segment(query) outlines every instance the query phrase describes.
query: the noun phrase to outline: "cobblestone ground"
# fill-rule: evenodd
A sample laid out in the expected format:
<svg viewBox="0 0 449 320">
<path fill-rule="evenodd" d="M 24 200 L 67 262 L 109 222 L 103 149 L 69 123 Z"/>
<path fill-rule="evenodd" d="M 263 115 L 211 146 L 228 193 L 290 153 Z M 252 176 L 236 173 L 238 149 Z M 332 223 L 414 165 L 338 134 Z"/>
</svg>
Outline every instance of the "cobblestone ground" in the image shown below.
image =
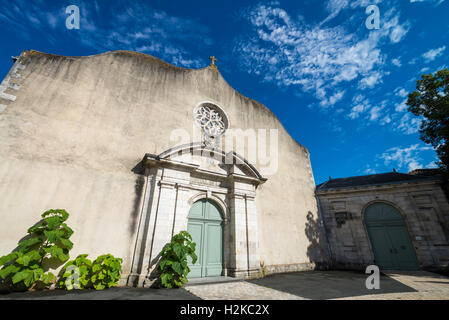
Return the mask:
<svg viewBox="0 0 449 320">
<path fill-rule="evenodd" d="M 420 272 L 392 273 L 387 274 L 388 277 L 410 288 L 410 292 L 400 292 L 373 294 L 367 295 L 363 294 L 356 296 L 346 296 L 344 291 L 341 292 L 342 298 L 334 298 L 338 300 L 342 299 L 347 300 L 449 300 L 449 278 L 432 273 L 421 271 Z M 240 282 L 209 284 L 193 285 L 186 287 L 187 291 L 202 299 L 211 300 L 305 300 L 308 299 L 299 295 L 281 291 L 245 281 Z M 325 294 L 323 290 L 323 298 L 317 299 L 326 299 Z M 329 288 L 329 290 L 335 290 L 335 288 Z M 313 272 L 309 274 L 313 276 Z"/>
<path fill-rule="evenodd" d="M 362 300 L 360 299 L 379 300 L 449 300 L 449 278 L 432 273 L 420 271 L 421 272 L 393 273 L 386 274 L 391 278 L 399 282 L 416 290 L 418 292 L 403 293 L 399 294 L 393 293 L 378 295 L 371 295 L 346 298 L 342 298 L 341 300 L 353 299 Z"/>
<path fill-rule="evenodd" d="M 198 297 L 205 300 L 304 300 L 304 298 L 284 292 L 243 281 L 224 283 L 212 284 L 206 284 L 187 286 L 186 290 Z"/>
</svg>

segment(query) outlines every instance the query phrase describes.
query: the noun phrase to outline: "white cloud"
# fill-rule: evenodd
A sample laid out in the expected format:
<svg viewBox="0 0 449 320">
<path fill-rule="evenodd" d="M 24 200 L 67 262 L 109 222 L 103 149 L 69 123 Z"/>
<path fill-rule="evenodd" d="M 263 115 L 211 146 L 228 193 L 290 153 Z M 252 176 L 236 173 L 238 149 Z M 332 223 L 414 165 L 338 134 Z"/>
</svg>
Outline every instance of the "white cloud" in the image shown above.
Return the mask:
<svg viewBox="0 0 449 320">
<path fill-rule="evenodd" d="M 437 6 L 444 2 L 446 0 L 410 0 L 410 3 L 426 2 L 428 2 L 435 3 L 436 5 Z"/>
<path fill-rule="evenodd" d="M 401 62 L 399 58 L 395 58 L 391 60 L 392 64 L 398 67 L 401 67 L 402 66 Z"/>
<path fill-rule="evenodd" d="M 0 22 L 8 27 L 14 28 L 15 32 L 27 38 L 31 28 L 45 33 L 46 39 L 50 41 L 59 31 L 65 37 L 73 37 L 73 41 L 79 41 L 83 44 L 99 52 L 122 49 L 126 50 L 139 51 L 154 55 L 170 63 L 183 67 L 203 67 L 202 59 L 192 57 L 191 52 L 187 50 L 193 42 L 200 52 L 209 51 L 212 40 L 207 27 L 198 23 L 194 20 L 172 16 L 163 11 L 155 9 L 147 2 L 113 1 L 107 4 L 108 8 L 100 8 L 97 1 L 79 1 L 78 5 L 80 9 L 80 29 L 75 32 L 66 33 L 65 22 L 67 17 L 63 6 L 47 6 L 46 10 L 43 10 L 43 1 L 21 1 L 17 0 L 10 6 L 3 8 L 0 14 Z M 96 19 L 100 12 L 105 15 L 104 19 Z M 107 15 L 111 12 L 119 12 L 119 14 Z"/>
<path fill-rule="evenodd" d="M 408 92 L 403 88 L 402 88 L 398 87 L 400 88 L 395 89 L 394 93 L 398 96 L 403 97 L 403 98 L 408 96 Z"/>
<path fill-rule="evenodd" d="M 327 107 L 335 105 L 335 103 L 336 103 L 342 99 L 345 93 L 345 91 L 343 90 L 337 92 L 328 99 L 324 97 L 322 101 L 320 103 L 323 107 Z"/>
<path fill-rule="evenodd" d="M 381 119 L 379 123 L 381 125 L 383 125 L 391 123 L 391 121 L 392 121 L 390 116 L 388 115 L 387 115 Z"/>
<path fill-rule="evenodd" d="M 378 72 L 373 72 L 372 74 L 360 80 L 359 87 L 361 89 L 372 88 L 376 85 L 380 83 L 382 83 L 382 74 Z"/>
<path fill-rule="evenodd" d="M 401 41 L 405 36 L 408 32 L 410 27 L 409 26 L 408 24 L 403 24 L 405 25 L 398 25 L 394 26 L 392 30 L 390 35 L 390 39 L 392 43 L 397 43 Z"/>
<path fill-rule="evenodd" d="M 366 101 L 355 105 L 351 108 L 351 111 L 348 116 L 350 117 L 348 118 L 354 119 L 358 118 L 361 114 L 370 109 L 370 105 Z"/>
<path fill-rule="evenodd" d="M 405 169 L 411 171 L 420 168 L 426 167 L 422 165 L 422 159 L 420 153 L 424 151 L 432 150 L 432 148 L 427 146 L 420 146 L 419 144 L 415 144 L 408 147 L 397 147 L 391 148 L 379 156 L 379 159 L 383 160 L 385 166 L 393 165 L 397 169 Z"/>
<path fill-rule="evenodd" d="M 440 56 L 441 56 L 446 49 L 446 46 L 442 46 L 442 47 L 434 49 L 432 49 L 422 55 L 423 59 L 424 57 L 425 62 L 429 62 L 433 61 Z"/>
<path fill-rule="evenodd" d="M 410 113 L 405 113 L 402 117 L 397 125 L 396 129 L 408 135 L 416 133 L 419 131 L 422 120 L 421 118 L 413 117 L 412 117 Z"/>
<path fill-rule="evenodd" d="M 321 106 L 330 106 L 341 99 L 342 86 L 348 86 L 347 82 L 358 80 L 360 89 L 372 88 L 381 81 L 386 73 L 383 69 L 385 58 L 380 48 L 385 39 L 389 39 L 393 42 L 397 42 L 403 39 L 408 30 L 408 23 L 400 24 L 397 12 L 393 9 L 383 14 L 385 22 L 380 30 L 373 30 L 364 34 L 366 38 L 359 38 L 353 33 L 349 33 L 343 26 L 327 27 L 322 24 L 312 25 L 306 25 L 302 19 L 292 18 L 284 9 L 271 5 L 259 5 L 252 8 L 247 16 L 253 31 L 249 38 L 241 38 L 235 43 L 234 52 L 238 54 L 242 68 L 253 74 L 264 75 L 264 80 L 283 86 L 299 85 L 304 92 L 312 92 L 319 101 Z M 348 1 L 341 1 L 336 0 L 327 2 L 328 11 L 339 12 L 348 6 Z M 351 4 L 351 7 L 362 5 L 364 1 L 359 1 L 355 4 Z M 336 14 L 332 13 L 329 17 Z"/>
<path fill-rule="evenodd" d="M 370 165 L 366 165 L 366 167 L 364 171 L 363 172 L 363 173 L 368 174 L 375 174 L 377 173 L 375 169 L 371 168 Z"/>
<path fill-rule="evenodd" d="M 403 100 L 401 103 L 395 105 L 395 111 L 399 112 L 403 112 L 407 110 L 408 107 L 406 103 L 408 99 Z M 408 118 L 404 120 L 409 120 L 409 118 Z"/>
</svg>

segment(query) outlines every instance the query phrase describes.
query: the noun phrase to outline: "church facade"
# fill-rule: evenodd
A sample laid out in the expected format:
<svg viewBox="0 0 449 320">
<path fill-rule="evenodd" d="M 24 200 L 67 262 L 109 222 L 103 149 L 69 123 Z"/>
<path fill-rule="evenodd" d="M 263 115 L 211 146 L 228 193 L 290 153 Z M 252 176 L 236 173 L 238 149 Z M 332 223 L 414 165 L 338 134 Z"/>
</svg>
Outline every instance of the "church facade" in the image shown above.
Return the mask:
<svg viewBox="0 0 449 320">
<path fill-rule="evenodd" d="M 75 245 L 70 253 L 72 258 L 87 252 L 91 258 L 108 252 L 123 259 L 123 285 L 148 286 L 154 281 L 160 251 L 173 235 L 183 230 L 189 231 L 197 244 L 198 263 L 191 267 L 191 277 L 229 276 L 247 278 L 269 273 L 312 269 L 326 262 L 325 252 L 322 248 L 322 235 L 309 152 L 289 135 L 271 111 L 261 104 L 238 93 L 222 77 L 213 61 L 209 67 L 196 70 L 179 68 L 147 55 L 128 51 L 117 51 L 86 57 L 70 57 L 53 55 L 31 50 L 20 55 L 1 85 L 0 98 L 0 212 L 3 220 L 0 226 L 0 255 L 9 253 L 30 226 L 37 222 L 42 212 L 51 208 L 64 208 L 71 214 L 68 223 L 75 232 L 72 238 Z"/>
</svg>

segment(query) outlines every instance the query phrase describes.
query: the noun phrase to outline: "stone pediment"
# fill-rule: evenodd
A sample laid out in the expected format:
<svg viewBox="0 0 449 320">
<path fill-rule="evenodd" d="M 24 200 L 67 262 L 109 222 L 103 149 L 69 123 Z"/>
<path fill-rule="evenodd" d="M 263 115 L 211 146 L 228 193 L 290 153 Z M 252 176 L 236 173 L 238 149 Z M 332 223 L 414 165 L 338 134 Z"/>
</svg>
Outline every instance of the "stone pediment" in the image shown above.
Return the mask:
<svg viewBox="0 0 449 320">
<path fill-rule="evenodd" d="M 172 148 L 158 155 L 146 154 L 145 161 L 148 166 L 161 166 L 171 168 L 176 168 L 182 171 L 189 171 L 195 174 L 202 175 L 209 175 L 226 179 L 230 177 L 251 181 L 256 184 L 264 183 L 267 179 L 262 177 L 256 168 L 241 156 L 234 152 L 226 152 L 220 149 L 211 149 L 199 143 L 193 143 Z"/>
</svg>

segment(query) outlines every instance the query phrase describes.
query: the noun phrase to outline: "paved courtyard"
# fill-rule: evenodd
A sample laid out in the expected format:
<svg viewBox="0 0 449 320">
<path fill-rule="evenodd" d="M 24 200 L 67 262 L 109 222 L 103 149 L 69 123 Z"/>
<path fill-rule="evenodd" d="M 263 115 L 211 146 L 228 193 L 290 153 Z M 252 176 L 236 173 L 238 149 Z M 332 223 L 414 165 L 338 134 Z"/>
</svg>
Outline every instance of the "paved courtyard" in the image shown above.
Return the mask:
<svg viewBox="0 0 449 320">
<path fill-rule="evenodd" d="M 346 271 L 310 271 L 273 275 L 260 279 L 245 281 L 234 281 L 218 283 L 201 283 L 191 284 L 182 289 L 171 289 L 117 288 L 101 291 L 79 291 L 67 292 L 59 290 L 40 292 L 31 292 L 7 294 L 0 295 L 0 299 L 38 299 L 103 300 L 196 300 L 200 299 L 211 300 L 297 300 L 350 299 L 401 300 L 409 299 L 416 300 L 430 299 L 449 300 L 449 278 L 437 274 L 422 271 L 416 272 L 398 272 L 380 275 L 380 290 L 368 290 L 365 286 L 366 274 Z"/>
</svg>

